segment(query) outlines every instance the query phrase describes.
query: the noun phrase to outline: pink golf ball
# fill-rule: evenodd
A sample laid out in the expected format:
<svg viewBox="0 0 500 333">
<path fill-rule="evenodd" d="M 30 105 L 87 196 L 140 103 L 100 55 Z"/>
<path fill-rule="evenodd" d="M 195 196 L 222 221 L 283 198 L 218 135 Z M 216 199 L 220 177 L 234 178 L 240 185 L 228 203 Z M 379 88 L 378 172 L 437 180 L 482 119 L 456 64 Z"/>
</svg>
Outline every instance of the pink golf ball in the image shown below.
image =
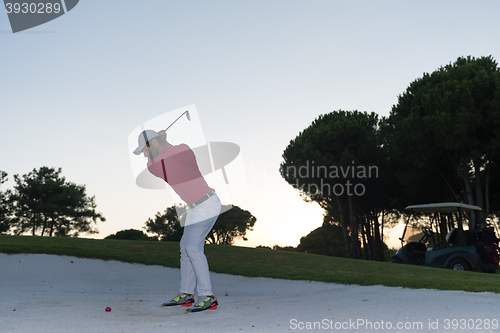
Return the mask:
<svg viewBox="0 0 500 333">
<path fill-rule="evenodd" d="M 111 308 L 109 307 L 108 307 L 104 310 L 107 312 L 111 312 Z"/>
</svg>

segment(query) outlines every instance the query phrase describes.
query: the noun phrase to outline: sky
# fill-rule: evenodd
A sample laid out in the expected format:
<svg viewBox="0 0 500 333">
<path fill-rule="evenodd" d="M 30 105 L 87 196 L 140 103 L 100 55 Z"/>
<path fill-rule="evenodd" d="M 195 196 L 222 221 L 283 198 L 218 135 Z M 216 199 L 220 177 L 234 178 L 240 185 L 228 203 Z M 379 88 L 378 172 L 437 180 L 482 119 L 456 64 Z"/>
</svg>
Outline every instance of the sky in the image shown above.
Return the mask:
<svg viewBox="0 0 500 333">
<path fill-rule="evenodd" d="M 294 138 L 320 115 L 339 110 L 374 112 L 387 117 L 392 107 L 412 81 L 464 56 L 492 56 L 497 62 L 500 58 L 498 39 L 500 2 L 494 1 L 351 1 L 321 0 L 183 1 L 151 0 L 142 1 L 82 0 L 73 10 L 54 20 L 23 32 L 13 34 L 6 13 L 0 13 L 0 108 L 2 129 L 0 133 L 0 169 L 8 173 L 10 179 L 1 189 L 13 187 L 13 174 L 22 175 L 42 166 L 62 168 L 62 175 L 69 181 L 86 186 L 88 195 L 94 196 L 98 211 L 105 216 L 107 222 L 98 224 L 99 234 L 85 237 L 101 238 L 125 229 L 142 229 L 148 218 L 174 204 L 168 190 L 143 189 L 136 184 L 129 137 L 139 127 L 158 117 L 175 117 L 188 106 L 195 106 L 197 122 L 179 121 L 169 138 L 174 144 L 195 136 L 209 142 L 232 142 L 240 147 L 239 160 L 245 171 L 239 180 L 247 185 L 247 193 L 235 203 L 258 218 L 254 230 L 247 233 L 248 241 L 236 240 L 238 246 L 298 246 L 301 237 L 322 225 L 323 211 L 317 204 L 303 201 L 298 192 L 279 175 L 283 151 Z M 400 230 L 390 235 L 389 246 L 397 246 Z"/>
</svg>

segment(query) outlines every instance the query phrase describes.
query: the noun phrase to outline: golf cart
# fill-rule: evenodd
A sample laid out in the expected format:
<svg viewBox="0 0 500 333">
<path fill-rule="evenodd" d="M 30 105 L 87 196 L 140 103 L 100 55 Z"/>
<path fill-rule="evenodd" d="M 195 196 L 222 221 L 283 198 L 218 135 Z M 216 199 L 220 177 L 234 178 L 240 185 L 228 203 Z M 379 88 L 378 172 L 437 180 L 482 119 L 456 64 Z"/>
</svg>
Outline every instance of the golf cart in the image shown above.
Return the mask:
<svg viewBox="0 0 500 333">
<path fill-rule="evenodd" d="M 498 239 L 495 234 L 494 229 L 486 224 L 472 226 L 470 222 L 468 231 L 463 229 L 462 221 L 467 212 L 482 210 L 477 206 L 451 202 L 453 203 L 440 203 L 408 206 L 409 214 L 401 239 L 402 247 L 392 257 L 391 263 L 400 263 L 442 268 L 449 268 L 455 270 L 471 270 L 489 272 L 494 272 L 499 268 Z M 451 220 L 453 228 L 448 233 L 444 239 L 440 239 L 439 234 L 432 231 L 434 222 L 431 216 L 429 227 L 415 228 L 408 224 L 413 213 L 433 214 L 436 219 L 438 213 L 450 213 L 449 216 L 456 216 L 457 225 Z"/>
</svg>

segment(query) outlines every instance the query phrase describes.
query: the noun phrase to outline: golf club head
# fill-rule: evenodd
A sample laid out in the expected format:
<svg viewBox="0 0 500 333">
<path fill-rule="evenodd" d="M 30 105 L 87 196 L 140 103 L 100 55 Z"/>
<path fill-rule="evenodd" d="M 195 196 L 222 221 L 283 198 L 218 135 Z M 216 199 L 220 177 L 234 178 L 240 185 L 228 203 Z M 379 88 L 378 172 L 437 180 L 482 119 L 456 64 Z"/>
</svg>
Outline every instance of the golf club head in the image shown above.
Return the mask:
<svg viewBox="0 0 500 333">
<path fill-rule="evenodd" d="M 190 114 L 188 110 L 186 110 L 186 116 L 189 121 L 191 121 L 191 119 Z"/>
</svg>

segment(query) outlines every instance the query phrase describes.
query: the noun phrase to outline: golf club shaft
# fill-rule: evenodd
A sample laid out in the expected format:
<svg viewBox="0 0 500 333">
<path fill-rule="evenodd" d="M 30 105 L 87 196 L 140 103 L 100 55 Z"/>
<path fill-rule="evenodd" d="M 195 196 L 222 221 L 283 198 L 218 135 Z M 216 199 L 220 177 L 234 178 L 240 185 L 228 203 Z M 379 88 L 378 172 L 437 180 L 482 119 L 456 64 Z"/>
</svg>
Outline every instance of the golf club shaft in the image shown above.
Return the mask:
<svg viewBox="0 0 500 333">
<path fill-rule="evenodd" d="M 182 113 L 179 117 L 164 130 L 166 132 L 173 124 L 174 126 L 174 123 L 178 121 L 184 114 L 188 113 L 187 109 L 186 111 Z M 188 118 L 189 120 L 189 117 Z"/>
</svg>

